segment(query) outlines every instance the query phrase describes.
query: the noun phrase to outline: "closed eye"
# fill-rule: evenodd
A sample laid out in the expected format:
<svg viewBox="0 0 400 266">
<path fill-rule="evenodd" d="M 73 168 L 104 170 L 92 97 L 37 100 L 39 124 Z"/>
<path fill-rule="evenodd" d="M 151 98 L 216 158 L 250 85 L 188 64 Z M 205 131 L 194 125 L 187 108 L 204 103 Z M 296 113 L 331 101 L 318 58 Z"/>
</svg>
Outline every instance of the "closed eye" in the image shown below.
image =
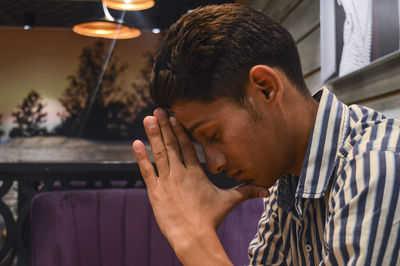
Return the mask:
<svg viewBox="0 0 400 266">
<path fill-rule="evenodd" d="M 210 136 L 207 138 L 212 141 L 216 140 L 217 136 L 217 131 L 213 131 L 215 132 Z"/>
</svg>

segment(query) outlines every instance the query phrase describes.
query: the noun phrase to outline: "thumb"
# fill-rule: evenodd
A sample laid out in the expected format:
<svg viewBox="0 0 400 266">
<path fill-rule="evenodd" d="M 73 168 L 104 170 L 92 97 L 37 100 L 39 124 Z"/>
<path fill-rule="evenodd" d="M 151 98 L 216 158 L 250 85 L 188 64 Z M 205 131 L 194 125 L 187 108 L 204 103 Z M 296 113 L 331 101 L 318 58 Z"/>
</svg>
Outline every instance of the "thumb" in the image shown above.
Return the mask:
<svg viewBox="0 0 400 266">
<path fill-rule="evenodd" d="M 264 197 L 264 198 L 269 197 L 270 194 L 268 189 L 261 187 L 256 186 L 247 184 L 243 184 L 231 189 L 239 192 L 240 198 L 241 196 L 240 202 L 243 201 L 250 199 Z"/>
<path fill-rule="evenodd" d="M 242 184 L 235 187 L 224 191 L 224 195 L 228 195 L 225 199 L 227 204 L 219 204 L 223 209 L 222 214 L 219 218 L 216 223 L 216 228 L 218 228 L 222 221 L 229 212 L 239 204 L 244 201 L 254 198 L 265 197 L 269 197 L 270 194 L 268 190 L 262 187 L 258 187 L 253 185 L 246 184 Z"/>
</svg>

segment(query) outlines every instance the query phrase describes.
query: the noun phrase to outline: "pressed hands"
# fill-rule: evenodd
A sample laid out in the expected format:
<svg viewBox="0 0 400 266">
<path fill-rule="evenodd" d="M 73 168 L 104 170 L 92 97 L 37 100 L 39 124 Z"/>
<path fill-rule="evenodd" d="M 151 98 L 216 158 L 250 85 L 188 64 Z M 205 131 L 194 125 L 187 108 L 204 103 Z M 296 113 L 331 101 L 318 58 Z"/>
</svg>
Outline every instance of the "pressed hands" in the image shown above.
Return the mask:
<svg viewBox="0 0 400 266">
<path fill-rule="evenodd" d="M 151 147 L 154 159 L 158 172 L 158 176 L 147 154 L 144 144 L 138 140 L 133 143 L 133 147 L 142 175 L 147 187 L 149 199 L 159 228 L 170 243 L 181 262 L 186 265 L 232 265 L 224 250 L 215 232 L 227 214 L 237 205 L 244 200 L 257 197 L 268 197 L 268 191 L 263 188 L 247 185 L 241 185 L 229 190 L 222 190 L 212 184 L 204 172 L 191 141 L 185 130 L 174 117 L 168 117 L 165 111 L 161 109 L 156 109 L 153 116 L 149 116 L 144 119 L 144 125 Z"/>
</svg>

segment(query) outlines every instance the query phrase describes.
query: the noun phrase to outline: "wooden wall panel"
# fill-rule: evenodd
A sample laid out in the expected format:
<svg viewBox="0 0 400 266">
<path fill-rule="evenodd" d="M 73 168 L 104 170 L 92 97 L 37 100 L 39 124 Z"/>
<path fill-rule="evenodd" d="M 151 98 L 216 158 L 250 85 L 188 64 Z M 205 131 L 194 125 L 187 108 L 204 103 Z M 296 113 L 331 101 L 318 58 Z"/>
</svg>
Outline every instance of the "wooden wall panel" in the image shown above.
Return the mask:
<svg viewBox="0 0 400 266">
<path fill-rule="evenodd" d="M 270 16 L 276 20 L 280 22 L 302 1 L 300 0 L 271 0 L 273 1 L 268 1 L 268 3 L 264 6 L 263 13 L 264 13 Z M 258 1 L 262 2 L 262 0 Z"/>
<path fill-rule="evenodd" d="M 316 30 L 315 30 L 298 44 L 298 48 L 302 65 L 303 75 L 307 75 L 311 72 L 313 72 L 320 68 L 320 31 L 318 27 Z"/>
<path fill-rule="evenodd" d="M 316 92 L 321 89 L 322 85 L 321 84 L 321 77 L 320 72 L 319 70 L 305 78 L 305 80 L 307 87 L 311 93 L 312 95 Z"/>
<path fill-rule="evenodd" d="M 254 9 L 258 11 L 262 12 L 267 4 L 270 2 L 275 1 L 273 0 L 266 0 L 262 1 L 258 0 L 244 0 L 246 1 L 241 0 L 237 0 L 234 2 L 239 3 L 243 3 L 243 1 L 245 5 L 249 6 Z"/>
<path fill-rule="evenodd" d="M 289 30 L 293 37 L 296 42 L 297 42 L 314 29 L 319 26 L 320 21 L 319 6 L 319 0 L 304 0 L 282 21 L 282 25 Z"/>
</svg>

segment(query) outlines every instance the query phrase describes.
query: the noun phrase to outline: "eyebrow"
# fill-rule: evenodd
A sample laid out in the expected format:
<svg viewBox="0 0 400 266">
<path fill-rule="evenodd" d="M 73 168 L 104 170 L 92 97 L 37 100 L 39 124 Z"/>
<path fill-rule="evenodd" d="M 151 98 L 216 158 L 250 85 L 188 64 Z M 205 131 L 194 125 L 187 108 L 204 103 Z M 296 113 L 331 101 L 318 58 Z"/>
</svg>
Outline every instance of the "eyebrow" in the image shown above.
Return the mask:
<svg viewBox="0 0 400 266">
<path fill-rule="evenodd" d="M 199 127 L 207 122 L 207 120 L 201 120 L 197 122 L 188 129 L 188 132 L 191 134 L 189 135 L 193 135 L 194 131 Z"/>
</svg>

